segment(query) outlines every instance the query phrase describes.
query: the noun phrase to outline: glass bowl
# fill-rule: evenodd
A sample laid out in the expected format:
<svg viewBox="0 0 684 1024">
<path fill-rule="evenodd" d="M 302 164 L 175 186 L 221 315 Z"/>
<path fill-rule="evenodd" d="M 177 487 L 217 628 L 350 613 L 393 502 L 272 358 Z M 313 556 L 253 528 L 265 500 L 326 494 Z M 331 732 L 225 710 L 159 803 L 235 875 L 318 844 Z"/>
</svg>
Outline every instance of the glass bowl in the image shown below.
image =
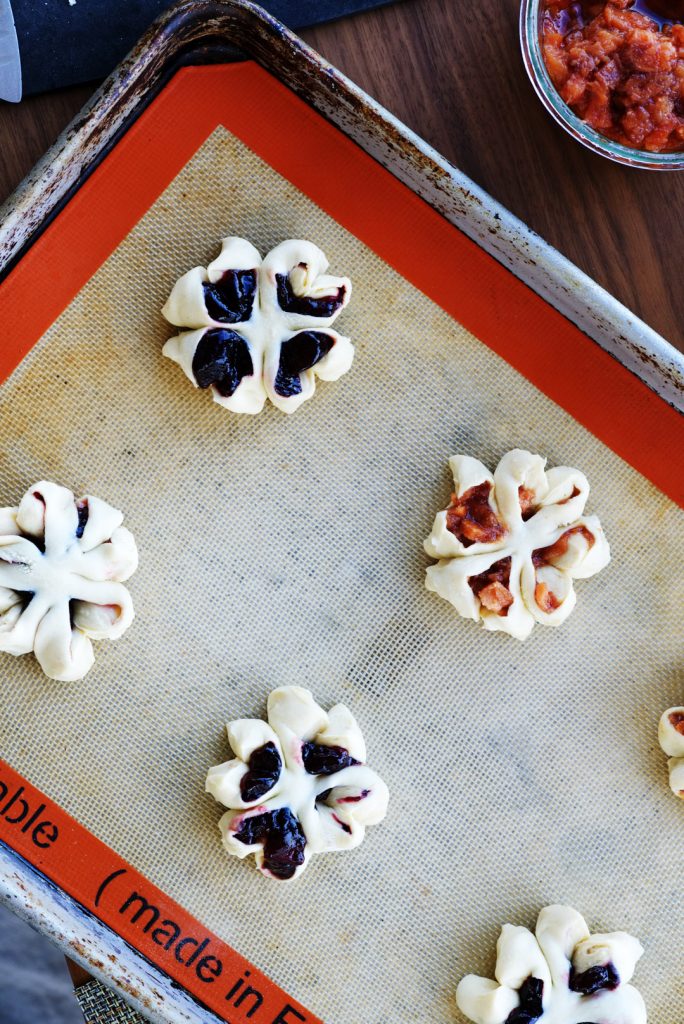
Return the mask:
<svg viewBox="0 0 684 1024">
<path fill-rule="evenodd" d="M 541 42 L 541 0 L 522 0 L 520 14 L 520 34 L 523 57 L 528 75 L 536 92 L 546 109 L 569 134 L 587 148 L 623 165 L 652 170 L 684 170 L 684 152 L 652 153 L 626 146 L 608 139 L 580 119 L 561 98 L 549 76 L 543 57 Z"/>
</svg>

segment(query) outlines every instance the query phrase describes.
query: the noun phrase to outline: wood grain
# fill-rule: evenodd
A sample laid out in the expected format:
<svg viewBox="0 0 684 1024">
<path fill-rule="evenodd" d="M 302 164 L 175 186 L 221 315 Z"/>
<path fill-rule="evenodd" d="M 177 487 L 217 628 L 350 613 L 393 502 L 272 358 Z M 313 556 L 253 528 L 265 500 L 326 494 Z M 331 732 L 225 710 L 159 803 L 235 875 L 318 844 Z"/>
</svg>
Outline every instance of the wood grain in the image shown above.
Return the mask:
<svg viewBox="0 0 684 1024">
<path fill-rule="evenodd" d="M 641 171 L 620 167 L 583 149 L 549 118 L 531 89 L 520 58 L 517 32 L 518 4 L 513 0 L 482 0 L 473 6 L 462 0 L 407 0 L 393 5 L 306 31 L 303 36 L 322 54 L 676 346 L 684 351 L 684 290 L 679 269 L 684 249 L 684 174 Z M 9 194 L 88 98 L 94 86 L 82 86 L 27 100 L 16 106 L 0 104 L 0 199 Z"/>
</svg>

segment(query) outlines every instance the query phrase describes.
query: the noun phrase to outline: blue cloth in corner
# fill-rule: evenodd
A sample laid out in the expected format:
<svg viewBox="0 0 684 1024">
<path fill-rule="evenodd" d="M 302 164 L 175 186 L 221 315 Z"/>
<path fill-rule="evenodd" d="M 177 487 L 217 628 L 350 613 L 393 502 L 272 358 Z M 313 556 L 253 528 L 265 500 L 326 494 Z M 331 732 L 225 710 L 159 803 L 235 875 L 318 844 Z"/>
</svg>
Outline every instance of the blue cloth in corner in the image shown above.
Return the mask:
<svg viewBox="0 0 684 1024">
<path fill-rule="evenodd" d="M 28 1024 L 33 1021 L 42 1024 L 83 1024 L 83 1017 L 75 997 L 64 957 L 56 947 L 4 907 L 0 905 L 0 961 L 3 973 L 3 982 L 0 986 L 0 1024 Z"/>
<path fill-rule="evenodd" d="M 33 0 L 10 0 L 14 15 L 21 57 L 24 95 L 106 77 L 133 46 L 155 18 L 169 6 L 169 0 L 73 0 L 44 3 Z M 289 27 L 295 29 L 341 17 L 345 15 L 379 6 L 392 0 L 263 0 L 262 6 Z"/>
</svg>

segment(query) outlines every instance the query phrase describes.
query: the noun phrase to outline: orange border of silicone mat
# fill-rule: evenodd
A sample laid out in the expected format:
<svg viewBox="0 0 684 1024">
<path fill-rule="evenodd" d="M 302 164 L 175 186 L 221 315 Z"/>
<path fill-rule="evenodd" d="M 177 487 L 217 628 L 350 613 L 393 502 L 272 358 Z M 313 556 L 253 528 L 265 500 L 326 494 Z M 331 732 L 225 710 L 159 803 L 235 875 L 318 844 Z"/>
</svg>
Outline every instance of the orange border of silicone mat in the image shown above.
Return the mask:
<svg viewBox="0 0 684 1024">
<path fill-rule="evenodd" d="M 213 934 L 161 890 L 146 879 L 121 857 L 17 773 L 4 761 L 0 760 L 0 784 L 7 787 L 0 797 L 0 839 L 31 863 L 49 879 L 103 922 L 223 1020 L 235 1024 L 324 1024 L 321 1020 L 306 1010 L 247 960 Z M 150 910 L 141 910 L 137 921 L 132 920 L 142 905 L 134 902 L 122 913 L 125 902 L 134 892 L 159 911 L 153 925 Z M 250 995 L 236 1008 L 233 1000 L 240 1000 L 248 985 L 257 991 L 263 999 L 257 1011 L 250 1016 L 257 998 Z M 169 925 L 173 922 L 181 932 L 168 950 L 154 936 L 166 924 L 166 944 L 176 935 Z M 200 966 L 204 956 L 213 958 L 222 965 L 218 974 L 215 964 Z M 185 943 L 177 959 L 176 951 L 185 938 L 194 940 L 194 944 Z M 42 851 L 34 839 L 34 831 L 45 825 L 37 835 Z M 57 829 L 56 838 L 48 845 L 54 825 Z"/>
<path fill-rule="evenodd" d="M 684 446 L 684 423 L 677 413 L 620 364 L 317 113 L 255 63 L 182 69 L 134 124 L 0 286 L 0 315 L 5 340 L 0 356 L 0 381 L 7 377 L 218 125 L 222 124 L 321 207 L 673 499 L 684 505 L 684 485 L 671 464 L 671 454 Z M 50 806 L 51 819 L 62 823 L 62 855 L 36 857 L 29 837 L 0 817 L 0 837 L 220 1015 L 226 1012 L 219 989 L 190 980 L 176 961 L 134 928 L 94 903 L 93 887 L 103 873 L 95 864 L 106 863 L 125 870 L 186 932 L 207 934 L 201 925 L 144 879 L 112 851 L 0 762 L 2 775 Z M 283 1004 L 283 994 L 224 943 L 210 939 L 236 977 L 246 968 L 254 971 L 252 982 L 268 996 L 276 1016 Z M 458 394 L 453 395 L 454 416 L 458 417 Z M 243 1020 L 239 1011 L 232 1011 L 231 1020 Z"/>
</svg>

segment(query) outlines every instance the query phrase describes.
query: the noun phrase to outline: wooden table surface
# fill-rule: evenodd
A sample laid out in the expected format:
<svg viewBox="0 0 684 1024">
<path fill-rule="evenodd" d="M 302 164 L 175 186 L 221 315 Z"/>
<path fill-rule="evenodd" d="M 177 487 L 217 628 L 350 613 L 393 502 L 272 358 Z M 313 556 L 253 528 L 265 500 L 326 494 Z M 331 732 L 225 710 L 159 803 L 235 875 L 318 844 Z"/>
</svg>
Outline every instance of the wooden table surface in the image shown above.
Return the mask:
<svg viewBox="0 0 684 1024">
<path fill-rule="evenodd" d="M 522 65 L 517 36 L 518 0 L 406 0 L 303 32 L 310 44 L 513 212 L 675 345 L 684 351 L 684 288 L 680 269 L 684 246 L 684 172 L 659 173 L 623 168 L 584 150 L 550 119 L 533 93 Z M 0 103 L 0 199 L 5 199 L 92 93 L 92 84 L 28 99 L 17 106 Z"/>
</svg>

